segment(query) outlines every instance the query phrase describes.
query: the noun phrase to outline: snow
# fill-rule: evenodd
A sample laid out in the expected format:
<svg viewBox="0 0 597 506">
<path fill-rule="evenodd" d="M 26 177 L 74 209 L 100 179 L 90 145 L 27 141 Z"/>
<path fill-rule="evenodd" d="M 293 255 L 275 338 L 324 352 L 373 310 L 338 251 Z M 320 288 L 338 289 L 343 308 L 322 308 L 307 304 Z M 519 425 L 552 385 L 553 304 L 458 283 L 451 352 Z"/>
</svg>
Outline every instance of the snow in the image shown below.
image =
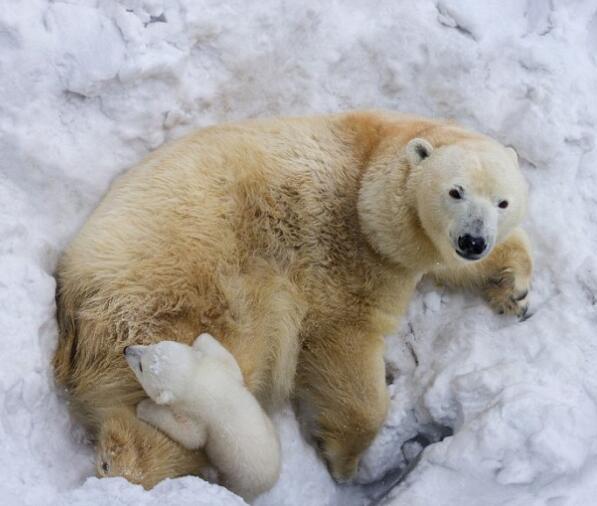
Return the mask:
<svg viewBox="0 0 597 506">
<path fill-rule="evenodd" d="M 53 384 L 49 363 L 56 341 L 53 269 L 59 255 L 116 175 L 167 140 L 198 126 L 249 117 L 311 113 L 377 107 L 451 118 L 515 147 L 532 190 L 527 224 L 537 258 L 530 318 L 523 322 L 494 314 L 476 297 L 422 285 L 396 335 L 387 337 L 392 402 L 388 421 L 364 460 L 356 485 L 335 486 L 313 448 L 305 441 L 289 408 L 276 416 L 284 454 L 283 475 L 274 490 L 257 500 L 257 505 L 360 504 L 376 496 L 381 505 L 514 505 L 586 506 L 597 496 L 597 191 L 595 131 L 597 122 L 597 5 L 594 0 L 423 0 L 415 2 L 303 2 L 187 0 L 82 0 L 76 1 L 0 0 L 0 441 L 0 502 L 4 505 L 168 504 L 242 505 L 242 501 L 224 489 L 190 477 L 165 481 L 149 492 L 120 479 L 94 479 L 93 451 L 80 429 L 69 419 L 65 402 Z M 405 469 L 412 470 L 395 488 L 391 487 Z"/>
</svg>

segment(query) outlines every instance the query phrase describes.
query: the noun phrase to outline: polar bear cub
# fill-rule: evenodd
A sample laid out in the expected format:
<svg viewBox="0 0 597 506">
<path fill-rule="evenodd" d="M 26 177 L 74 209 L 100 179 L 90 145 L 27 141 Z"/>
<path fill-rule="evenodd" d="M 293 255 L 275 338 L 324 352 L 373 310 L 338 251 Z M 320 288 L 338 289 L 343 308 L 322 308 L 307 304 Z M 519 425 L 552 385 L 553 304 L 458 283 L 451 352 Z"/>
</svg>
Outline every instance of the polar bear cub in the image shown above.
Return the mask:
<svg viewBox="0 0 597 506">
<path fill-rule="evenodd" d="M 150 399 L 139 402 L 136 416 L 161 430 L 186 448 L 195 449 L 204 447 L 210 461 L 217 469 L 222 484 L 245 499 L 250 500 L 271 488 L 277 481 L 280 471 L 280 446 L 273 424 L 256 399 L 245 386 L 241 371 L 234 357 L 210 334 L 201 334 L 191 346 L 171 341 L 164 341 L 148 346 L 127 346 L 124 351 L 126 359 Z"/>
</svg>

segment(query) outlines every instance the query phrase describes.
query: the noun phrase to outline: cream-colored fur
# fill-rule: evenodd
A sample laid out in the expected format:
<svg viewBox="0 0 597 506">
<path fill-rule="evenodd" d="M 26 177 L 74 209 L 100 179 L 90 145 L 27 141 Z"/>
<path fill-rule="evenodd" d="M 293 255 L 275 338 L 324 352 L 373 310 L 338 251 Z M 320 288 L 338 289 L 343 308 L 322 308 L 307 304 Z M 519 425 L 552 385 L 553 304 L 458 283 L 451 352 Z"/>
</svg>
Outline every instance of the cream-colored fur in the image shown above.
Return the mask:
<svg viewBox="0 0 597 506">
<path fill-rule="evenodd" d="M 102 424 L 97 438 L 96 461 L 97 476 L 102 477 L 114 477 L 123 476 L 132 482 L 141 484 L 146 488 L 152 488 L 166 476 L 197 475 L 214 482 L 214 471 L 202 452 L 188 450 L 151 426 L 137 419 L 134 410 L 128 408 L 112 409 L 109 416 Z"/>
<path fill-rule="evenodd" d="M 138 403 L 137 414 L 139 418 L 153 425 L 188 449 L 204 448 L 210 461 L 216 468 L 223 484 L 246 500 L 250 501 L 273 486 L 279 477 L 280 467 L 280 450 L 277 435 L 269 418 L 255 398 L 244 386 L 242 374 L 234 357 L 209 334 L 201 334 L 191 347 L 173 341 L 165 341 L 149 346 L 131 346 L 126 348 L 125 355 L 137 378 L 150 398 Z"/>
<path fill-rule="evenodd" d="M 421 276 L 429 272 L 441 283 L 478 289 L 496 310 L 523 315 L 527 305 L 532 262 L 525 234 L 518 228 L 526 203 L 526 189 L 512 152 L 490 139 L 448 123 L 397 114 L 373 112 L 302 118 L 259 120 L 204 129 L 160 149 L 117 181 L 63 256 L 57 271 L 60 338 L 54 362 L 57 380 L 69 390 L 73 410 L 96 436 L 122 406 L 133 407 L 146 396 L 122 357 L 124 346 L 170 340 L 190 344 L 202 331 L 214 334 L 239 363 L 247 387 L 265 406 L 293 396 L 298 400 L 336 480 L 349 479 L 386 416 L 387 394 L 384 378 L 383 335 L 394 329 Z M 453 249 L 469 226 L 492 242 L 481 261 L 463 260 Z M 181 475 L 187 469 L 177 467 L 174 445 L 162 477 Z M 465 199 L 451 201 L 448 192 L 455 184 L 463 187 Z M 129 420 L 128 432 L 140 431 L 143 423 Z M 510 201 L 507 209 L 494 208 L 502 198 Z M 124 475 L 135 482 L 133 472 Z"/>
</svg>

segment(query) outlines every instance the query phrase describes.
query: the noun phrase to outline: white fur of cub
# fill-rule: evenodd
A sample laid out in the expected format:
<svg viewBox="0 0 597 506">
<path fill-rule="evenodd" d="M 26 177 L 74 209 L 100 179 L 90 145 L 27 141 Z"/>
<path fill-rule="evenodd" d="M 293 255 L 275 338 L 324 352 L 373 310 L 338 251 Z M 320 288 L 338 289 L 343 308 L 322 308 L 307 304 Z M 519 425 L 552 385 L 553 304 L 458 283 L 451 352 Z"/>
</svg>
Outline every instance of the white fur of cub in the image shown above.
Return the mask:
<svg viewBox="0 0 597 506">
<path fill-rule="evenodd" d="M 148 346 L 130 346 L 125 349 L 126 359 L 150 399 L 142 401 L 137 408 L 137 417 L 155 426 L 187 448 L 196 449 L 204 447 L 211 462 L 216 468 L 225 486 L 248 501 L 271 488 L 278 480 L 280 469 L 280 452 L 279 441 L 272 423 L 256 399 L 245 387 L 241 371 L 235 359 L 218 341 L 208 334 L 202 334 L 195 341 L 192 347 L 174 341 L 164 341 Z"/>
</svg>

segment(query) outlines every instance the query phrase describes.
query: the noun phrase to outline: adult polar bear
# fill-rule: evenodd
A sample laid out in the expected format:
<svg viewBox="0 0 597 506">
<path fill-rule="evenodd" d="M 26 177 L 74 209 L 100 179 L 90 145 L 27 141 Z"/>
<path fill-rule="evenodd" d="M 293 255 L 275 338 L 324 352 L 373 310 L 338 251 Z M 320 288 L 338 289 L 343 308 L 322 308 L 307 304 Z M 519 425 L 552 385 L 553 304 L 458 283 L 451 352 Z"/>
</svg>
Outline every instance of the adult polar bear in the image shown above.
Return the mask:
<svg viewBox="0 0 597 506">
<path fill-rule="evenodd" d="M 299 402 L 335 479 L 349 479 L 385 418 L 387 407 L 382 336 L 394 329 L 422 275 L 428 273 L 450 286 L 478 288 L 497 311 L 522 315 L 526 309 L 532 262 L 526 235 L 518 228 L 525 211 L 527 190 L 513 151 L 490 139 L 445 122 L 382 112 L 358 112 L 318 117 L 262 120 L 206 128 L 156 151 L 116 182 L 63 256 L 57 271 L 60 338 L 54 361 L 57 381 L 69 390 L 72 409 L 98 439 L 100 475 L 120 474 L 149 488 L 163 478 L 197 472 L 207 463 L 199 453 L 191 453 L 134 417 L 134 406 L 145 396 L 121 354 L 125 346 L 169 339 L 191 344 L 202 331 L 216 336 L 238 361 L 248 387 L 265 406 L 294 396 Z M 130 453 L 127 465 L 117 465 L 119 454 Z"/>
</svg>

